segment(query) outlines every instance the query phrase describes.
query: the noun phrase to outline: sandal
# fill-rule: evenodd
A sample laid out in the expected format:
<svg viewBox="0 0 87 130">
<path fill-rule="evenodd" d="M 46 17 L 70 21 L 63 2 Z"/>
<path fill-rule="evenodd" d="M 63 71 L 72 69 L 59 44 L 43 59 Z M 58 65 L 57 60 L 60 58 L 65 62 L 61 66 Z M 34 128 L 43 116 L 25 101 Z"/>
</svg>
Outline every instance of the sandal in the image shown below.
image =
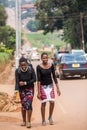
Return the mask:
<svg viewBox="0 0 87 130">
<path fill-rule="evenodd" d="M 42 124 L 43 126 L 46 125 L 46 121 L 44 120 L 42 120 Z"/>
<path fill-rule="evenodd" d="M 54 124 L 52 118 L 53 117 L 49 117 L 49 120 L 48 118 L 50 125 L 53 125 Z"/>
<path fill-rule="evenodd" d="M 22 126 L 26 126 L 26 122 L 22 122 L 21 125 Z"/>
<path fill-rule="evenodd" d="M 26 126 L 27 128 L 31 128 L 31 123 L 29 122 L 27 122 Z"/>
</svg>

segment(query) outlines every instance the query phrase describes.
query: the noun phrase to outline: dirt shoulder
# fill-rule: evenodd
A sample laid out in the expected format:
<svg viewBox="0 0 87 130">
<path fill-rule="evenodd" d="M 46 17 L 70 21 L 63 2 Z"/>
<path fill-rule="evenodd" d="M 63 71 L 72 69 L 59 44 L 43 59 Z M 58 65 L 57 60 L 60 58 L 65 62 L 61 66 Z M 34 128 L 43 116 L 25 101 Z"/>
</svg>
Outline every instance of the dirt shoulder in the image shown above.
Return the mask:
<svg viewBox="0 0 87 130">
<path fill-rule="evenodd" d="M 7 83 L 12 84 L 14 83 L 14 78 L 13 74 L 14 76 L 13 67 L 13 61 L 10 61 L 9 63 L 4 66 L 4 70 L 0 73 L 0 84 L 9 84 Z"/>
</svg>

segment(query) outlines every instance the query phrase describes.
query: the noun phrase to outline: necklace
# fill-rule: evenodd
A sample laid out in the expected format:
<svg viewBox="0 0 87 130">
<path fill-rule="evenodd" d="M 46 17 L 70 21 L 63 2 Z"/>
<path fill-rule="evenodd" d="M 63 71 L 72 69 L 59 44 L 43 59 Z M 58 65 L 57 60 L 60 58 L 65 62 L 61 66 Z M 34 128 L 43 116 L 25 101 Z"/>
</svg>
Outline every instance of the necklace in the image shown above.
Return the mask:
<svg viewBox="0 0 87 130">
<path fill-rule="evenodd" d="M 21 67 L 21 71 L 23 72 L 26 72 L 28 70 L 28 66 L 24 71 Z"/>
<path fill-rule="evenodd" d="M 45 69 L 49 69 L 50 68 L 50 64 L 43 64 L 42 62 L 42 67 Z"/>
</svg>

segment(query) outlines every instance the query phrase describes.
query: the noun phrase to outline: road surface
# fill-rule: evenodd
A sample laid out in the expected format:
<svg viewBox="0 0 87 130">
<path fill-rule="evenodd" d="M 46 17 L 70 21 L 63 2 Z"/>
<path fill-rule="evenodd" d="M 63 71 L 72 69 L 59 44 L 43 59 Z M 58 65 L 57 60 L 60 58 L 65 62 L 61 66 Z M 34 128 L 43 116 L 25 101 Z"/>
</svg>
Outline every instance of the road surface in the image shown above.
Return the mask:
<svg viewBox="0 0 87 130">
<path fill-rule="evenodd" d="M 46 118 L 47 124 L 46 126 L 42 126 L 41 123 L 40 104 L 40 101 L 36 98 L 37 92 L 37 86 L 35 86 L 35 93 L 33 105 L 32 125 L 32 130 L 69 130 L 87 130 L 87 79 L 71 78 L 73 79 L 60 80 L 58 79 L 61 92 L 62 93 L 60 97 L 56 96 L 58 95 L 56 93 L 55 108 L 53 116 L 54 121 L 54 125 L 49 125 L 48 118 L 48 111 L 49 103 L 47 103 L 46 110 Z M 21 122 L 21 112 L 19 111 L 17 112 L 0 112 L 0 130 L 20 130 L 18 129 L 24 130 L 28 128 L 22 127 L 20 126 Z M 0 91 L 6 91 L 10 94 L 12 94 L 14 91 L 14 85 L 9 85 L 11 84 L 3 85 L 5 84 L 1 85 L 0 86 Z M 39 62 L 33 62 L 33 66 L 35 67 L 38 63 Z"/>
</svg>

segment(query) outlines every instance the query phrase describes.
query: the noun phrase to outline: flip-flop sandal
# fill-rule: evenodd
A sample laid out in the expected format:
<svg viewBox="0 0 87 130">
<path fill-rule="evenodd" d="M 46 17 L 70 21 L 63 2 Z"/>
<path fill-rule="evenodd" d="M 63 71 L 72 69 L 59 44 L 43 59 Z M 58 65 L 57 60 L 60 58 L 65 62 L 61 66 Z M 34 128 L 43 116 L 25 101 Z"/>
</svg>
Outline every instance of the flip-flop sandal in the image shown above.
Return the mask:
<svg viewBox="0 0 87 130">
<path fill-rule="evenodd" d="M 45 124 L 46 126 L 46 121 L 44 119 L 42 122 L 43 127 Z"/>
<path fill-rule="evenodd" d="M 26 122 L 22 122 L 21 125 L 22 126 L 26 126 Z"/>
<path fill-rule="evenodd" d="M 48 120 L 49 120 L 50 125 L 53 125 L 54 124 L 51 116 Z"/>
<path fill-rule="evenodd" d="M 26 126 L 27 128 L 31 128 L 31 123 L 29 122 L 27 122 Z"/>
</svg>

